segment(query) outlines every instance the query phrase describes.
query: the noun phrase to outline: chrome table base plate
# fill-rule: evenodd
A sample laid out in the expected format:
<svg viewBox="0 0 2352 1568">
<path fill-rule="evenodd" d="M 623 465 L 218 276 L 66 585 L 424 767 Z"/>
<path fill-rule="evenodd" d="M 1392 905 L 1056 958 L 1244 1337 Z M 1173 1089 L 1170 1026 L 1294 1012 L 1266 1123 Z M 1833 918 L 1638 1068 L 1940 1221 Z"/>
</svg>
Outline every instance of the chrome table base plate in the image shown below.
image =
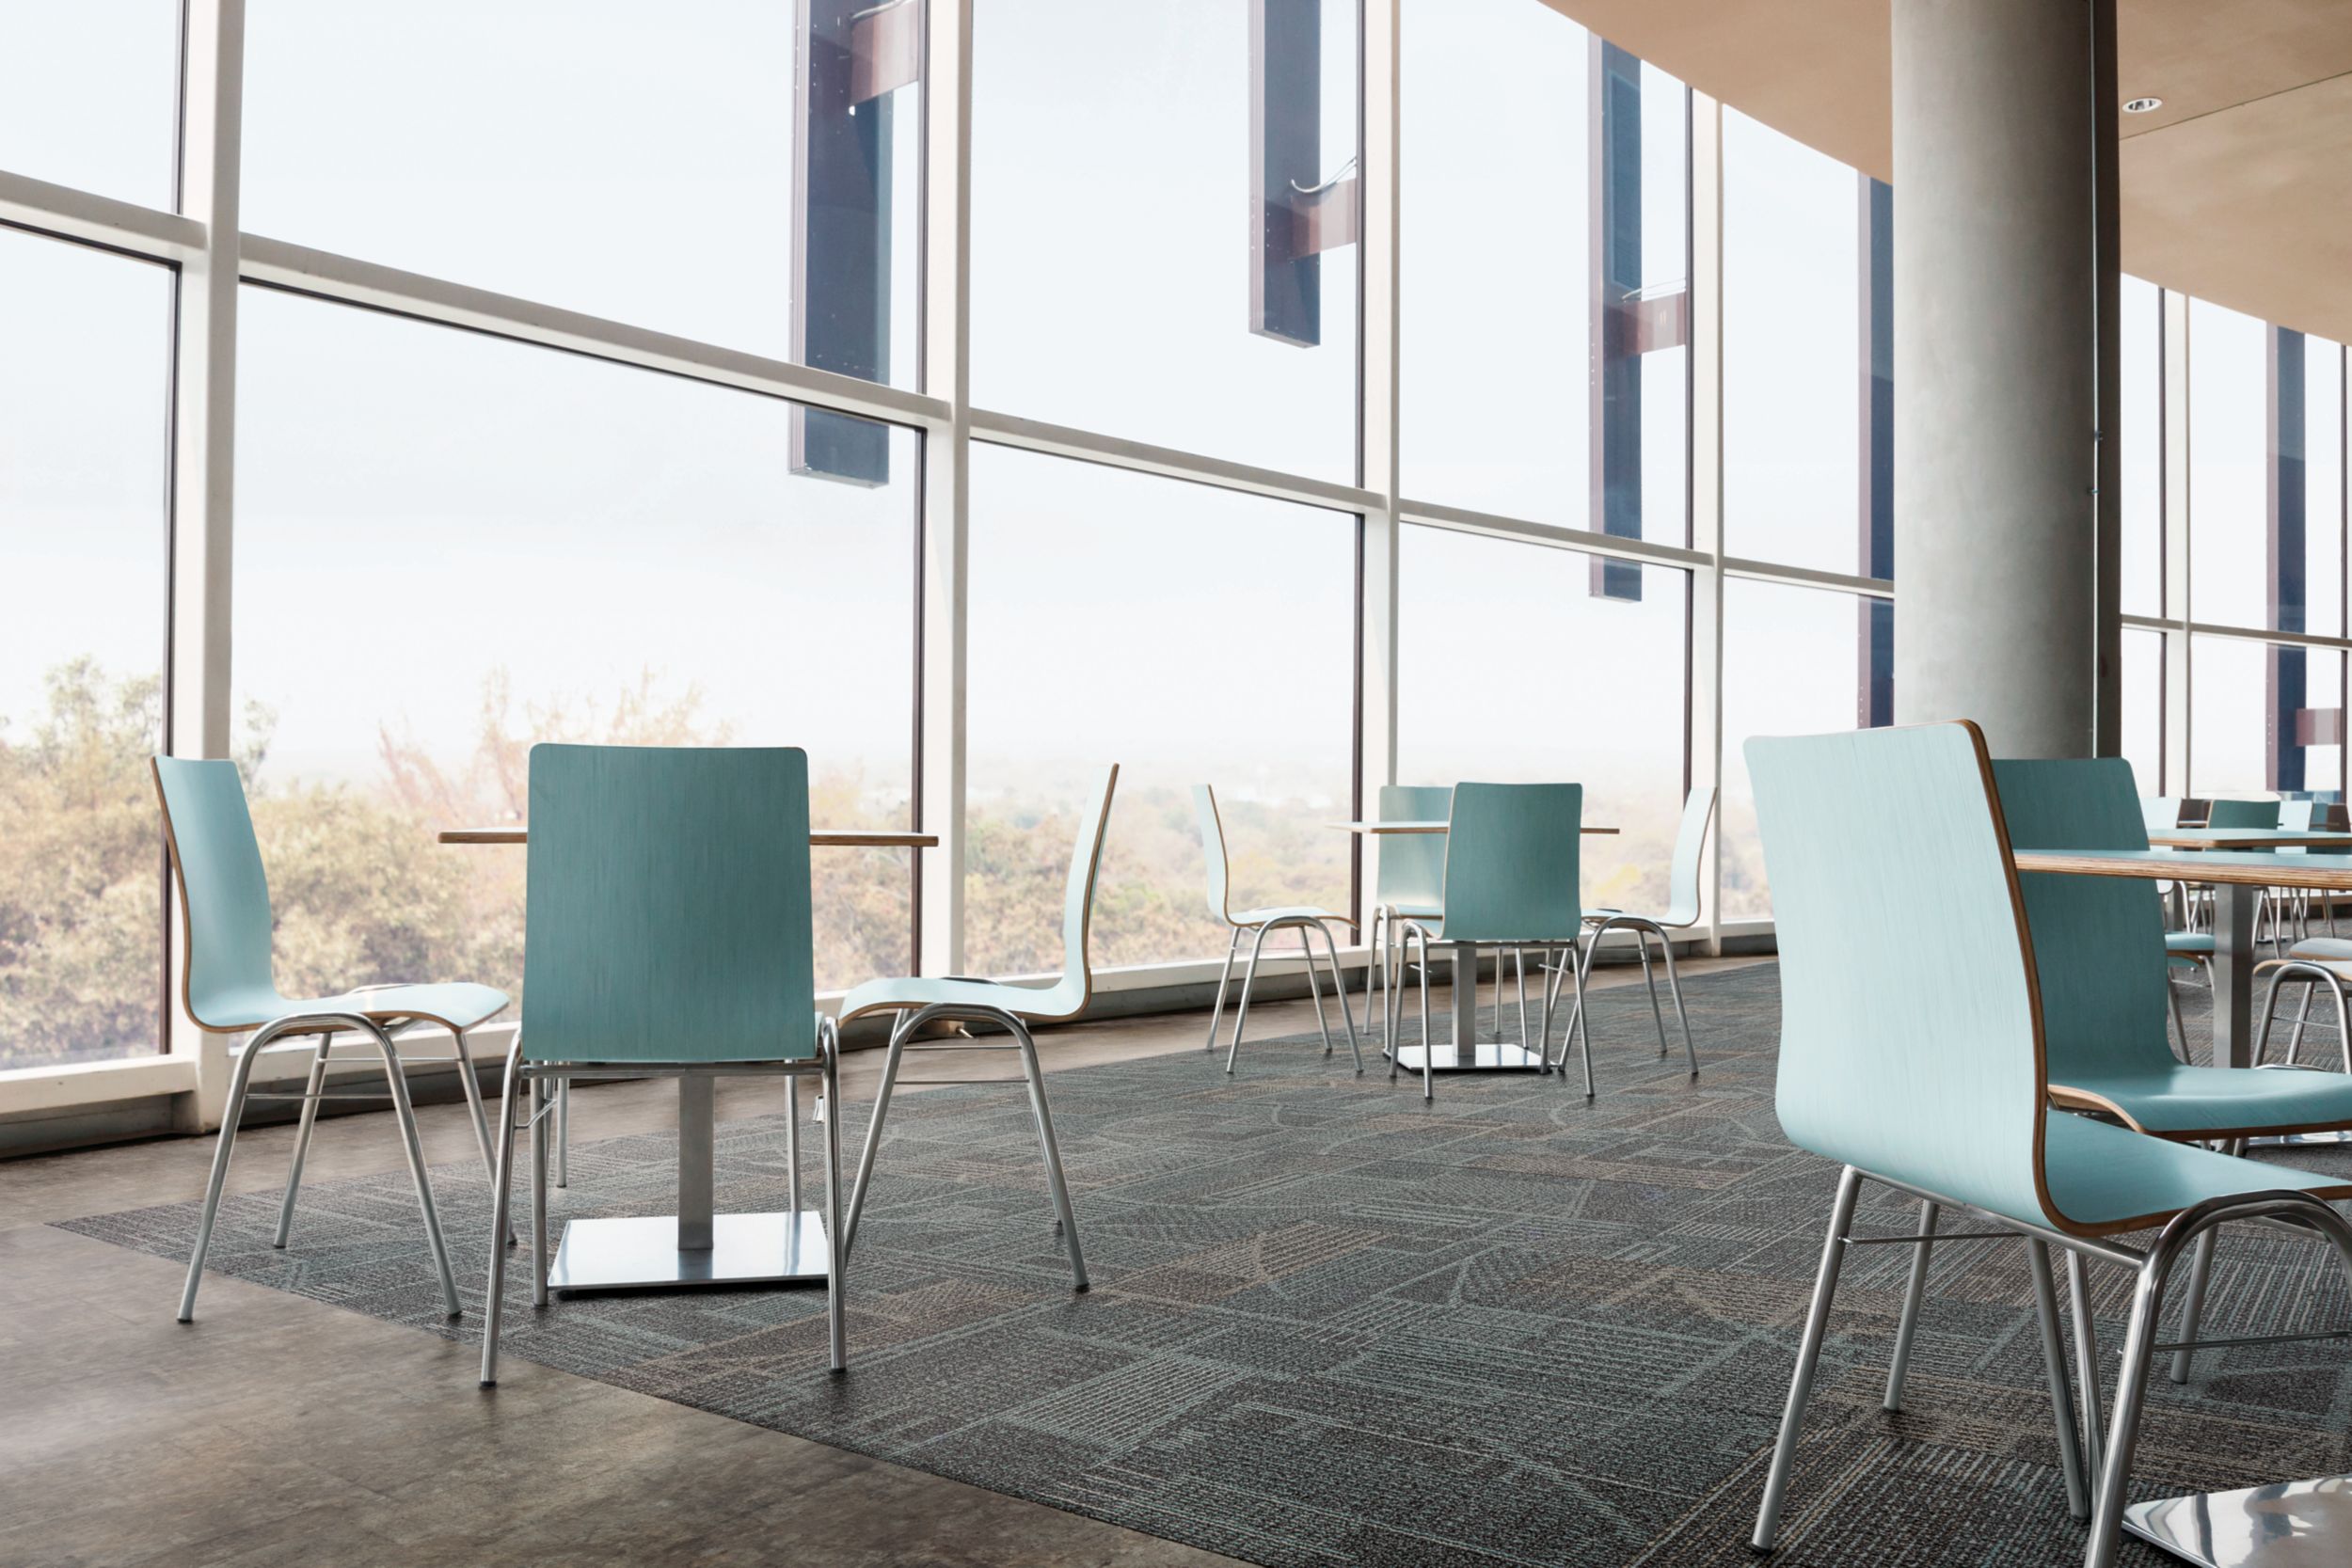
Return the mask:
<svg viewBox="0 0 2352 1568">
<path fill-rule="evenodd" d="M 712 1217 L 713 1244 L 708 1250 L 682 1250 L 677 1246 L 678 1220 L 674 1216 L 572 1220 L 566 1225 L 548 1276 L 549 1290 L 565 1292 L 695 1286 L 733 1287 L 800 1282 L 824 1283 L 829 1274 L 829 1251 L 821 1214 L 812 1209 L 799 1213 L 721 1213 Z"/>
<path fill-rule="evenodd" d="M 2123 1512 L 2125 1531 L 2202 1568 L 2333 1568 L 2352 1560 L 2352 1476 L 2337 1476 L 2133 1504 Z"/>
<path fill-rule="evenodd" d="M 1544 1070 L 1543 1058 L 1538 1053 L 1509 1042 L 1481 1041 L 1465 1051 L 1452 1043 L 1436 1044 L 1429 1069 L 1434 1073 L 1471 1072 L 1475 1071 L 1538 1072 Z M 1397 1062 L 1402 1071 L 1418 1072 L 1422 1069 L 1423 1047 L 1409 1045 L 1396 1048 Z"/>
</svg>

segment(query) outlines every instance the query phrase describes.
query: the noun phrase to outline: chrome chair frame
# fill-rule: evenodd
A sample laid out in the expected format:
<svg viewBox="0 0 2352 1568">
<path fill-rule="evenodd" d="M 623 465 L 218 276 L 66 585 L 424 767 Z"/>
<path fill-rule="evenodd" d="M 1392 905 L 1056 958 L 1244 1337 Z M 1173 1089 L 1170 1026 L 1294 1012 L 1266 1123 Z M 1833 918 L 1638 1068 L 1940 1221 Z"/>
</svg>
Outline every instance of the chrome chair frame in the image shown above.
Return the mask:
<svg viewBox="0 0 2352 1568">
<path fill-rule="evenodd" d="M 1060 1236 L 1069 1258 L 1075 1291 L 1088 1291 L 1089 1283 L 1034 1040 L 1026 1022 L 1008 1008 L 969 1002 L 943 1002 L 902 1010 L 895 1021 L 853 1185 L 841 1243 L 845 1257 L 853 1243 L 888 1110 L 906 1052 L 1014 1051 L 1020 1058 L 1023 1078 L 926 1079 L 916 1086 L 1025 1085 L 1047 1174 L 1056 1233 Z M 935 1042 L 916 1040 L 919 1033 L 934 1022 L 993 1022 L 1011 1037 L 1006 1044 L 972 1037 Z"/>
<path fill-rule="evenodd" d="M 1213 1009 L 1205 1051 L 1216 1051 L 1233 965 L 1244 934 L 1255 933 L 1250 955 L 1246 966 L 1225 1069 L 1229 1075 L 1234 1071 L 1260 959 L 1267 936 L 1279 929 L 1297 929 L 1301 938 L 1301 950 L 1327 1058 L 1335 1053 L 1335 1044 L 1329 1033 L 1320 981 L 1315 971 L 1316 957 L 1308 932 L 1319 932 L 1324 939 L 1327 962 L 1359 1075 L 1364 1070 L 1360 1046 L 1337 955 L 1336 942 L 1327 926 L 1327 917 L 1285 914 L 1255 925 L 1234 924 Z"/>
<path fill-rule="evenodd" d="M 367 1036 L 383 1057 L 388 1088 L 441 1288 L 447 1317 L 458 1318 L 461 1312 L 406 1083 L 405 1067 L 388 1030 L 361 1013 L 294 1013 L 267 1022 L 254 1032 L 235 1061 L 177 1318 L 182 1323 L 193 1322 L 194 1308 L 246 1104 L 254 1100 L 302 1100 L 305 1105 L 273 1246 L 285 1245 L 310 1132 L 323 1099 L 375 1099 L 374 1095 L 331 1093 L 322 1087 L 327 1050 L 335 1033 L 347 1031 Z M 306 1089 L 302 1094 L 254 1093 L 249 1085 L 261 1056 L 280 1037 L 320 1035 Z M 461 1037 L 459 1050 L 465 1076 L 471 1076 Z"/>
<path fill-rule="evenodd" d="M 1245 971 L 1225 1071 L 1233 1074 L 1265 938 L 1278 929 L 1297 929 L 1327 1058 L 1336 1048 L 1328 1030 L 1309 928 L 1323 934 L 1330 972 L 1358 1074 L 1363 1072 L 1363 1058 L 1329 922 L 1354 924 L 1345 917 L 1325 910 L 1301 906 L 1281 906 L 1232 911 L 1230 901 L 1231 876 L 1230 856 L 1213 784 L 1194 786 L 1196 811 L 1201 834 L 1210 916 L 1229 927 L 1232 933 L 1212 1011 L 1204 1051 L 1215 1053 L 1234 963 L 1244 933 L 1254 933 L 1251 954 Z"/>
<path fill-rule="evenodd" d="M 2155 1353 L 2250 1342 L 2244 1339 L 2196 1341 L 2192 1326 L 2182 1343 L 2159 1344 L 2154 1338 L 2165 1291 L 2183 1252 L 2224 1225 L 2242 1221 L 2312 1232 L 2333 1245 L 2348 1279 L 2352 1279 L 2352 1224 L 2312 1195 L 2278 1189 L 2207 1200 L 2173 1214 L 2145 1249 L 2029 1225 L 1849 1165 L 1843 1167 L 1752 1542 L 1758 1552 L 1772 1551 L 1846 1248 L 1881 1241 L 1915 1244 L 1911 1291 L 1922 1289 L 1937 1212 L 1956 1209 L 1999 1228 L 1985 1235 L 2013 1234 L 2030 1244 L 2041 1336 L 2071 1513 L 2090 1522 L 2085 1568 L 2113 1568 L 2148 1375 Z M 2102 1439 L 2096 1338 L 2084 1275 L 2086 1259 L 2134 1270 L 2136 1281 L 2114 1410 Z M 1865 1179 L 1919 1198 L 1923 1208 L 1918 1236 L 1856 1239 L 1851 1234 L 1856 1197 Z M 2081 1427 L 2059 1352 L 2046 1249 L 2052 1244 L 2066 1248 L 2077 1375 L 2084 1385 Z M 1890 1373 L 1887 1408 L 1898 1408 L 1908 1341 L 1900 1339 Z M 2260 1343 L 2343 1338 L 2342 1331 L 2259 1337 Z"/>
<path fill-rule="evenodd" d="M 531 1218 L 533 1309 L 544 1310 L 550 1305 L 548 1275 L 551 1255 L 547 1209 L 551 1139 L 542 1131 L 554 1123 L 561 1086 L 573 1081 L 679 1077 L 787 1077 L 791 1090 L 787 1129 L 789 1203 L 799 1212 L 800 1163 L 798 1080 L 818 1076 L 823 1095 L 827 1189 L 824 1219 L 828 1248 L 827 1307 L 831 1373 L 842 1373 L 846 1367 L 843 1283 L 847 1248 L 842 1227 L 839 1130 L 838 1031 L 832 1018 L 818 1018 L 817 1055 L 782 1061 L 585 1063 L 524 1061 L 519 1029 L 505 1061 L 494 1203 L 493 1237 L 505 1235 L 511 1227 L 511 1182 L 515 1138 L 518 1126 L 527 1132 L 532 1166 Z M 500 1332 L 502 1325 L 507 1247 L 494 1244 L 490 1250 L 479 1386 L 496 1386 Z M 517 1089 L 522 1091 L 523 1115 L 517 1122 Z"/>
<path fill-rule="evenodd" d="M 1588 973 L 1605 935 L 1612 927 L 1623 927 L 1634 934 L 1657 1028 L 1661 1059 L 1670 1052 L 1647 943 L 1653 936 L 1658 942 L 1685 1044 L 1690 1076 L 1694 1080 L 1698 1075 L 1694 1041 L 1679 985 L 1668 927 L 1649 917 L 1613 911 L 1599 919 L 1588 935 L 1581 963 Z M 1577 1010 L 1570 1020 L 1570 1028 L 1578 1027 L 1582 1019 L 1582 981 L 1586 976 L 1580 974 Z M 1556 993 L 1557 974 L 1551 985 Z"/>
</svg>

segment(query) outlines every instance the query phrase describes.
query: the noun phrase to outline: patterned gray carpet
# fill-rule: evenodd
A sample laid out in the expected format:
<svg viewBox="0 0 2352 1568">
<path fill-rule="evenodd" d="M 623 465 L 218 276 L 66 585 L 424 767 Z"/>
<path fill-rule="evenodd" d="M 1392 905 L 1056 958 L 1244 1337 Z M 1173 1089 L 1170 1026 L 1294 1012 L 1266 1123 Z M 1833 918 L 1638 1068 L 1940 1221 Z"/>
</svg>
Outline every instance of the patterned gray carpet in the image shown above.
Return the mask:
<svg viewBox="0 0 2352 1568">
<path fill-rule="evenodd" d="M 1745 1545 L 1834 1183 L 1831 1168 L 1784 1143 L 1771 1108 L 1777 975 L 1768 966 L 1708 975 L 1689 985 L 1705 1075 L 1660 1062 L 1639 990 L 1600 995 L 1597 1104 L 1547 1077 L 1442 1078 L 1434 1107 L 1377 1069 L 1357 1080 L 1302 1039 L 1247 1046 L 1233 1080 L 1198 1052 L 1055 1074 L 1050 1088 L 1096 1288 L 1073 1297 L 1055 1239 L 1024 1100 L 1017 1090 L 945 1089 L 898 1101 L 849 1282 L 850 1375 L 826 1377 L 820 1294 L 807 1290 L 568 1299 L 535 1319 L 517 1279 L 507 1354 L 1269 1565 L 1646 1564 L 1663 1568 L 1753 1562 Z M 1878 1407 L 1908 1248 L 1865 1247 L 1851 1254 L 1777 1560 L 1799 1565 L 2074 1563 L 2083 1549 L 2058 1481 L 2022 1248 L 1983 1242 L 1939 1249 L 1906 1413 Z M 2135 1486 L 2142 1497 L 2352 1469 L 2352 1354 L 2326 1342 L 2212 1354 L 2187 1390 L 2157 1381 Z M 213 1256 L 216 1270 L 441 1334 L 477 1335 L 479 1316 L 445 1325 L 404 1178 L 391 1176 L 307 1190 L 293 1250 L 269 1248 L 274 1196 L 230 1201 Z M 2214 1331 L 2258 1334 L 2352 1321 L 2352 1305 L 2315 1247 L 2241 1236 L 2223 1243 Z M 672 1206 L 673 1139 L 642 1136 L 578 1144 L 564 1215 L 664 1212 Z M 781 1132 L 763 1119 L 719 1129 L 723 1207 L 782 1207 Z M 475 1167 L 436 1173 L 466 1290 L 480 1291 L 487 1189 Z M 194 1209 L 181 1204 L 79 1222 L 69 1228 L 164 1256 L 185 1256 Z M 2094 1270 L 2105 1334 L 2120 1337 L 2125 1278 Z M 1913 1217 L 1878 1192 L 1862 1228 L 1892 1235 Z M 2127 1544 L 2127 1562 L 2169 1560 Z"/>
</svg>

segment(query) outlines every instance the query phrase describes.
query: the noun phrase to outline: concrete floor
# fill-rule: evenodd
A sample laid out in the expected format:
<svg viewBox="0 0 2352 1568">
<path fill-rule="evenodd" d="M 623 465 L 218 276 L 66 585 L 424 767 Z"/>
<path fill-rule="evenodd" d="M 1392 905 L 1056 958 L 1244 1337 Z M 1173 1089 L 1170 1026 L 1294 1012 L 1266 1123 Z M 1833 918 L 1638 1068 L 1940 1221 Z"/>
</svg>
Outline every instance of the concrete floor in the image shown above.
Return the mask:
<svg viewBox="0 0 2352 1568">
<path fill-rule="evenodd" d="M 201 1197 L 214 1140 L 183 1137 L 0 1164 L 0 1566 L 130 1565 L 626 1564 L 1025 1565 L 1210 1565 L 1229 1559 L 523 1362 L 510 1360 L 494 1397 L 476 1392 L 474 1350 L 308 1299 L 218 1276 L 208 1279 L 198 1323 L 172 1320 L 183 1266 L 48 1227 L 46 1222 Z M 1046 1071 L 1202 1048 L 1204 1014 L 1104 1021 L 1040 1036 Z M 577 1089 L 574 1134 L 584 1140 L 675 1127 L 675 1087 L 642 1082 Z M 331 1180 L 401 1167 L 390 1120 L 372 1112 L 321 1123 L 305 1180 Z M 293 1130 L 274 1126 L 241 1136 L 230 1185 L 239 1192 L 279 1187 Z M 477 1157 L 462 1105 L 420 1112 L 428 1159 L 449 1164 Z M 721 1084 L 718 1114 L 728 1120 L 781 1110 L 782 1085 L 749 1080 Z M 1313 1028 L 1312 1008 L 1304 1001 L 1252 1008 L 1270 1037 Z M 860 1051 L 844 1061 L 844 1095 L 871 1097 L 882 1053 Z M 1639 982 L 1639 972 L 1607 971 L 1601 983 Z M 1689 962 L 1687 974 L 1754 961 Z"/>
</svg>

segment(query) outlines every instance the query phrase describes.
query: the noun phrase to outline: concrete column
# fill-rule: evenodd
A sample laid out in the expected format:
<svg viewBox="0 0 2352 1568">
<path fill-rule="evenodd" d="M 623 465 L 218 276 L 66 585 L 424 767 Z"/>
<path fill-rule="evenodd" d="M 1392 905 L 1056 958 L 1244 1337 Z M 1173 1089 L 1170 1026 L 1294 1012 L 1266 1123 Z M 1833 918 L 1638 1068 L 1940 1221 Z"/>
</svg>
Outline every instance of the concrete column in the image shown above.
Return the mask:
<svg viewBox="0 0 2352 1568">
<path fill-rule="evenodd" d="M 1968 718 L 1981 723 L 1995 756 L 2087 756 L 2094 752 L 2097 677 L 2097 127 L 2106 119 L 2095 95 L 2094 0 L 1902 0 L 1893 7 L 1895 551 L 1899 592 L 1895 641 L 1895 711 L 1899 723 Z"/>
</svg>

